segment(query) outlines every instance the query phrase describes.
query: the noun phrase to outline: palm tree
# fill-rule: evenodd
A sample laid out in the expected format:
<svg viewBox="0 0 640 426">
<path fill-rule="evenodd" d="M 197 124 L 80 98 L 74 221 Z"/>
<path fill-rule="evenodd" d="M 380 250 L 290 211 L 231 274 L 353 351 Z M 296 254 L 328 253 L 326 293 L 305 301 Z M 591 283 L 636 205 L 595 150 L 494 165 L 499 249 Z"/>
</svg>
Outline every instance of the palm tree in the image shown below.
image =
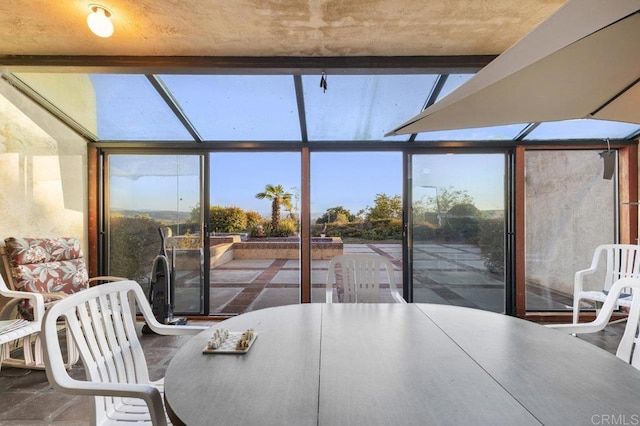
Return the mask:
<svg viewBox="0 0 640 426">
<path fill-rule="evenodd" d="M 280 218 L 280 209 L 283 205 L 287 210 L 292 208 L 291 202 L 292 194 L 285 191 L 282 185 L 275 185 L 267 184 L 264 192 L 257 193 L 255 197 L 259 199 L 267 199 L 272 201 L 272 222 L 271 224 L 272 230 L 276 230 L 278 226 Z"/>
</svg>

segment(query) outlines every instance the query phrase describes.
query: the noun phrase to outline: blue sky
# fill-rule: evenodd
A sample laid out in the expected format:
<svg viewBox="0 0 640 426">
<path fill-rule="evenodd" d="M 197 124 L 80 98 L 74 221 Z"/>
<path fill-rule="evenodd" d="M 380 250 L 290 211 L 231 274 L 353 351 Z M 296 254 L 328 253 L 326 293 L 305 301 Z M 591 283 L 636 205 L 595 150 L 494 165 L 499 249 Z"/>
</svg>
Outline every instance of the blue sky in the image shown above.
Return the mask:
<svg viewBox="0 0 640 426">
<path fill-rule="evenodd" d="M 341 205 L 355 214 L 359 210 L 373 205 L 376 194 L 383 193 L 392 196 L 402 194 L 402 162 L 400 153 L 312 153 L 311 158 L 311 207 L 312 215 L 323 213 L 329 208 Z M 299 153 L 219 153 L 212 155 L 211 168 L 212 174 L 211 197 L 212 204 L 225 205 L 235 204 L 244 209 L 255 210 L 265 215 L 270 215 L 270 201 L 256 199 L 255 194 L 264 190 L 266 184 L 281 185 L 289 192 L 295 195 L 300 190 L 300 166 Z"/>
<path fill-rule="evenodd" d="M 314 153 L 311 157 L 311 180 L 312 214 L 323 214 L 328 208 L 341 205 L 355 213 L 359 210 L 373 205 L 376 194 L 383 193 L 392 196 L 402 194 L 401 153 Z M 143 157 L 114 155 L 110 157 L 111 170 L 110 201 L 112 209 L 155 210 L 169 210 L 190 211 L 198 202 L 198 163 L 196 155 L 181 159 L 181 164 L 176 164 L 176 156 L 155 156 Z M 270 201 L 255 198 L 256 193 L 263 192 L 267 184 L 282 185 L 285 190 L 295 195 L 300 192 L 300 157 L 298 153 L 217 153 L 211 154 L 211 205 L 237 206 L 247 210 L 254 210 L 266 216 L 270 216 Z M 176 173 L 182 175 L 178 180 Z"/>
<path fill-rule="evenodd" d="M 354 213 L 373 205 L 376 195 L 382 193 L 393 196 L 402 194 L 402 154 L 398 152 L 381 152 L 359 153 L 311 153 L 311 212 L 314 217 L 335 206 L 342 206 Z M 110 160 L 111 167 L 110 200 L 112 209 L 189 211 L 199 203 L 199 157 L 111 155 Z M 212 205 L 237 206 L 245 210 L 254 210 L 268 217 L 270 213 L 270 201 L 255 199 L 255 194 L 264 191 L 266 184 L 281 185 L 294 196 L 300 191 L 300 157 L 298 153 L 211 153 L 211 201 Z M 422 186 L 433 186 L 465 190 L 473 197 L 479 209 L 499 209 L 503 207 L 504 158 L 503 154 L 426 154 L 413 156 L 414 199 L 435 195 L 433 190 Z"/>
</svg>

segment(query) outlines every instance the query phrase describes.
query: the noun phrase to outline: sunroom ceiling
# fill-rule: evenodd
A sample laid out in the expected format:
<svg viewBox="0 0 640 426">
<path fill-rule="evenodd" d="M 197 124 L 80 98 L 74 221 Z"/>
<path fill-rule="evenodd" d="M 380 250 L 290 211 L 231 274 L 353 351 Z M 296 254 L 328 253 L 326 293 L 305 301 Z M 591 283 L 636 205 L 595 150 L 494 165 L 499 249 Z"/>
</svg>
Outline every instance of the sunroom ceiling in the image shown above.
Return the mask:
<svg viewBox="0 0 640 426">
<path fill-rule="evenodd" d="M 92 141 L 111 142 L 292 142 L 453 141 L 482 141 L 572 139 L 628 139 L 636 136 L 640 130 L 639 125 L 595 120 L 577 120 L 539 124 L 531 132 L 531 123 L 383 137 L 396 125 L 452 91 L 468 79 L 472 74 L 435 74 L 303 75 L 295 74 L 269 75 L 179 75 L 32 73 L 15 73 L 7 78 L 32 94 Z M 319 83 L 325 78 L 326 89 Z"/>
<path fill-rule="evenodd" d="M 585 139 L 624 139 L 636 137 L 640 126 L 586 120 L 541 124 L 531 131 L 530 123 L 506 126 L 388 137 L 384 134 L 464 82 L 476 69 L 411 70 L 394 72 L 364 67 L 350 73 L 327 71 L 327 91 L 320 88 L 322 65 L 312 71 L 286 66 L 288 58 L 308 58 L 321 65 L 323 58 L 385 58 L 391 63 L 394 57 L 414 58 L 477 57 L 502 53 L 564 4 L 564 0 L 448 0 L 321 0 L 204 2 L 193 0 L 100 1 L 113 12 L 114 36 L 103 40 L 90 33 L 85 22 L 91 1 L 3 0 L 0 9 L 0 74 L 39 100 L 93 142 L 197 142 L 274 141 L 291 142 L 492 140 Z M 181 58 L 205 62 L 219 58 L 263 58 L 282 59 L 283 71 L 261 74 L 259 69 L 231 71 L 172 67 L 171 71 L 128 69 L 126 64 L 164 61 L 178 65 Z"/>
<path fill-rule="evenodd" d="M 71 0 L 63 1 L 41 0 L 1 0 L 0 5 L 0 55 L 144 56 L 251 57 L 277 56 L 301 57 L 495 55 L 502 52 L 560 7 L 565 0 L 238 0 L 229 1 L 209 0 Z M 111 10 L 115 32 L 109 39 L 98 38 L 89 31 L 86 21 L 91 3 L 101 4 Z"/>
</svg>

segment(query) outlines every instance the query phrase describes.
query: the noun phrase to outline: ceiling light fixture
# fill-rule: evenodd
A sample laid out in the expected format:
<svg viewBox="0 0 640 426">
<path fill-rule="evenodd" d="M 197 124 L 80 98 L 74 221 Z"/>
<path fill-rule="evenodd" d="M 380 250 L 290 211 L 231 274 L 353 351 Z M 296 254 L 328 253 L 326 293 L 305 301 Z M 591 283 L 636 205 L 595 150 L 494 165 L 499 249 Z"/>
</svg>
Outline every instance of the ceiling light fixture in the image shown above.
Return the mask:
<svg viewBox="0 0 640 426">
<path fill-rule="evenodd" d="M 87 18 L 87 23 L 91 31 L 98 36 L 105 38 L 110 37 L 114 31 L 114 27 L 111 18 L 112 14 L 106 7 L 95 4 L 89 4 L 90 12 Z"/>
</svg>

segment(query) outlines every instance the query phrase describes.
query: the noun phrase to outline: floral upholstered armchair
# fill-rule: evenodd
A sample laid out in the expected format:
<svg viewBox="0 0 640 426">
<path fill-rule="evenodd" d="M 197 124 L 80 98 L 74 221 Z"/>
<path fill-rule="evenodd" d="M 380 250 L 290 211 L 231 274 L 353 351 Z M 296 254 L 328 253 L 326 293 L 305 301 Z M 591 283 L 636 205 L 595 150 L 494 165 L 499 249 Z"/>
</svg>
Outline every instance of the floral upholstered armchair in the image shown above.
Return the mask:
<svg viewBox="0 0 640 426">
<path fill-rule="evenodd" d="M 79 239 L 72 237 L 48 238 L 22 238 L 10 237 L 5 239 L 5 246 L 0 248 L 5 270 L 11 290 L 42 294 L 46 307 L 60 299 L 87 288 L 95 281 L 118 281 L 126 279 L 119 277 L 101 277 L 89 278 Z M 24 359 L 7 358 L 3 363 L 8 366 L 44 369 L 39 337 L 36 337 L 22 343 L 35 346 L 32 351 L 24 351 Z M 33 321 L 33 308 L 29 299 L 13 298 L 0 312 L 0 320 L 18 316 Z M 69 368 L 78 361 L 77 349 L 70 344 L 67 348 L 67 367 Z"/>
</svg>

